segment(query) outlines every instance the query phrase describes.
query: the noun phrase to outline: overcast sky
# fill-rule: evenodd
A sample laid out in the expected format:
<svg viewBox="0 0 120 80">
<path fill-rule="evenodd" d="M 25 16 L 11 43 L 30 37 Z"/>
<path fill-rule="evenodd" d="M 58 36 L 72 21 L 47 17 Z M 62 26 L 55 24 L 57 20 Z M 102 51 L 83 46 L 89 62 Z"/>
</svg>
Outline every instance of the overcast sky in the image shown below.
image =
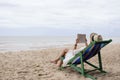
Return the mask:
<svg viewBox="0 0 120 80">
<path fill-rule="evenodd" d="M 89 33 L 94 32 L 107 36 L 119 36 L 120 38 L 120 0 L 0 0 L 0 36 L 18 36 L 23 35 L 27 36 L 27 35 L 31 36 L 36 35 L 70 35 L 68 36 L 73 35 L 78 33 L 82 33 L 91 34 Z"/>
</svg>

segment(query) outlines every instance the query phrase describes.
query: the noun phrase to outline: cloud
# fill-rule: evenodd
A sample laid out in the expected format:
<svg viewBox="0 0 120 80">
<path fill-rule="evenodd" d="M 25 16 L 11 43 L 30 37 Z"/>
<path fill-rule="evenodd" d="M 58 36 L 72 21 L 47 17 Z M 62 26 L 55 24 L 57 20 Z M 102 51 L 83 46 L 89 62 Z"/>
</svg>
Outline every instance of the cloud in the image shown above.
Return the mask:
<svg viewBox="0 0 120 80">
<path fill-rule="evenodd" d="M 12 7 L 16 7 L 17 5 L 9 3 L 0 3 L 0 7 L 9 7 L 7 8 Z"/>
<path fill-rule="evenodd" d="M 112 30 L 113 28 L 111 27 L 118 27 L 114 29 L 120 28 L 119 27 L 120 23 L 120 4 L 119 6 L 120 1 L 118 0 L 2 0 L 4 1 L 0 1 L 0 12 L 1 10 L 0 17 L 0 27 L 13 28 L 21 28 L 27 27 L 25 28 L 35 27 L 44 28 L 44 27 L 48 28 L 68 29 L 83 30 L 83 31 L 86 29 L 90 29 L 90 31 L 101 29 L 105 28 L 106 29 L 110 26 Z"/>
</svg>

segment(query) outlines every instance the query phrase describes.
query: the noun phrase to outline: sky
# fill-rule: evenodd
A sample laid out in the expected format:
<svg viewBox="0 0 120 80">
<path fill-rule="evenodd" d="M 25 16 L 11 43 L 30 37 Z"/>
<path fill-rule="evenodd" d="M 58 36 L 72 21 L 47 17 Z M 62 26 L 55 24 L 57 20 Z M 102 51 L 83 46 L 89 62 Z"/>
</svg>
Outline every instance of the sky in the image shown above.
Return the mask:
<svg viewBox="0 0 120 80">
<path fill-rule="evenodd" d="M 44 35 L 63 36 L 69 36 L 74 35 L 78 33 L 90 34 L 91 32 L 95 32 L 99 34 L 101 34 L 105 36 L 115 36 L 120 37 L 120 26 L 119 28 L 120 22 L 120 0 L 0 0 L 0 36 L 37 36 Z"/>
</svg>

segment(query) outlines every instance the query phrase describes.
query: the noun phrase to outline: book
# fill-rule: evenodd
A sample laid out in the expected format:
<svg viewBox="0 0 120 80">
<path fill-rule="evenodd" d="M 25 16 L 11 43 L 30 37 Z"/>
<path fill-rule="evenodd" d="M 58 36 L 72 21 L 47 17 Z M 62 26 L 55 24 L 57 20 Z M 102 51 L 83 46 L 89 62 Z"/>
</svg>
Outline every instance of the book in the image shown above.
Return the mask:
<svg viewBox="0 0 120 80">
<path fill-rule="evenodd" d="M 86 41 L 86 34 L 77 34 L 77 38 L 79 41 L 79 43 L 85 43 Z"/>
</svg>

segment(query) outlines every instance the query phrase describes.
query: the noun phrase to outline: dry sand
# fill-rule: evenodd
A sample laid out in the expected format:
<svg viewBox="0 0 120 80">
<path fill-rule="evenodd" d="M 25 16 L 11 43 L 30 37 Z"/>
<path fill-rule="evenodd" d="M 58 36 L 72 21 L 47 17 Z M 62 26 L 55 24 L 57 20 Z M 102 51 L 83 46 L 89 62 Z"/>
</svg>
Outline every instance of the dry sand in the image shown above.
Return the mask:
<svg viewBox="0 0 120 80">
<path fill-rule="evenodd" d="M 63 48 L 51 48 L 49 49 L 40 50 L 34 51 L 28 51 L 12 52 L 0 53 L 0 80 L 90 80 L 92 79 L 85 78 L 82 76 L 77 72 L 70 68 L 68 68 L 63 71 L 58 70 L 58 69 L 55 65 L 50 63 L 50 60 L 52 60 L 60 53 Z M 103 66 L 104 70 L 108 72 L 106 75 L 102 75 L 101 73 L 95 72 L 94 72 L 90 74 L 98 78 L 98 80 L 120 80 L 120 44 L 110 44 L 103 48 L 101 52 L 102 54 Z M 95 64 L 97 64 L 97 57 L 95 57 L 90 60 L 91 61 Z M 85 65 L 85 67 L 88 67 L 88 65 Z"/>
</svg>

